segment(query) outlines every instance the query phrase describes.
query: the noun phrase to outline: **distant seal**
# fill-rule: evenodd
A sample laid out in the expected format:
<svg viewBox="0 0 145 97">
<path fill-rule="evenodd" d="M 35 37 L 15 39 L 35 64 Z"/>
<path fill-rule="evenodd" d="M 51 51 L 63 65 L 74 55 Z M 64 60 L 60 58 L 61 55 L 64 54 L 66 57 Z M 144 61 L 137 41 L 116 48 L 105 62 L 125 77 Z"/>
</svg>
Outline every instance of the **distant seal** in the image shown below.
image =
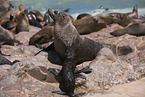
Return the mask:
<svg viewBox="0 0 145 97">
<path fill-rule="evenodd" d="M 109 13 L 108 15 L 112 17 L 115 17 L 120 18 L 124 15 L 126 15 L 130 17 L 131 18 L 138 18 L 138 9 L 137 5 L 135 5 L 132 11 L 133 12 L 123 13 Z"/>
<path fill-rule="evenodd" d="M 137 4 L 136 4 L 133 9 L 132 12 L 127 13 L 125 14 L 131 18 L 138 18 L 138 9 Z"/>
<path fill-rule="evenodd" d="M 53 50 L 59 55 L 63 62 L 62 66 L 63 66 L 61 70 L 58 75 L 59 76 L 61 76 L 62 80 L 59 85 L 62 92 L 65 92 L 67 95 L 72 96 L 74 95 L 75 83 L 75 74 L 74 72 L 77 64 L 79 64 L 85 61 L 93 60 L 96 56 L 99 50 L 103 48 L 103 46 L 99 43 L 94 41 L 87 38 L 83 38 L 81 37 L 76 29 L 72 23 L 71 19 L 70 19 L 69 15 L 64 12 L 56 10 L 49 9 L 49 13 L 51 17 L 54 21 L 55 25 L 54 26 L 54 42 L 52 45 L 45 49 L 46 50 Z"/>
<path fill-rule="evenodd" d="M 134 20 L 132 20 L 138 18 L 138 12 L 137 5 L 135 5 L 132 12 L 127 13 L 123 14 L 125 13 L 111 13 L 107 15 L 111 17 L 115 17 L 119 19 L 121 19 L 119 20 L 122 22 L 118 23 L 119 24 L 124 27 L 125 27 L 129 24 L 134 22 Z"/>
<path fill-rule="evenodd" d="M 15 17 L 16 19 L 18 17 L 20 13 L 24 11 L 24 9 L 22 4 L 20 4 L 16 12 Z"/>
<path fill-rule="evenodd" d="M 17 20 L 16 30 L 16 34 L 22 31 L 29 31 L 29 22 L 25 12 L 23 12 L 19 14 L 19 17 L 18 15 L 16 22 Z"/>
<path fill-rule="evenodd" d="M 144 36 L 145 34 L 145 23 L 135 23 L 131 24 L 123 29 L 119 29 L 112 32 L 110 34 L 114 36 L 120 36 L 126 34 L 128 34 L 138 36 Z"/>
<path fill-rule="evenodd" d="M 11 14 L 9 20 L 2 23 L 0 25 L 4 28 L 8 30 L 10 30 L 16 27 L 16 21 L 15 23 L 14 18 Z"/>
<path fill-rule="evenodd" d="M 10 31 L 5 29 L 0 25 L 0 42 L 5 42 L 3 43 L 13 45 L 15 41 L 15 37 L 13 32 Z"/>
<path fill-rule="evenodd" d="M 45 26 L 53 22 L 53 20 L 50 16 L 48 12 L 48 10 L 44 15 L 44 20 L 43 21 L 45 22 L 44 26 Z"/>
<path fill-rule="evenodd" d="M 81 13 L 83 14 L 79 14 L 77 17 L 77 21 L 78 20 L 86 16 L 90 16 L 92 15 L 85 13 Z"/>
<path fill-rule="evenodd" d="M 92 16 L 88 15 L 86 16 L 85 16 L 80 19 L 73 21 L 73 23 L 76 28 L 80 34 L 87 34 L 92 32 L 96 32 L 100 30 L 101 30 L 101 29 L 106 27 L 106 24 L 104 23 L 98 23 L 98 19 Z"/>
<path fill-rule="evenodd" d="M 24 10 L 24 11 L 26 14 L 28 18 L 30 26 L 31 25 L 37 27 L 42 28 L 42 26 L 39 21 L 38 21 L 36 17 L 32 12 L 28 10 Z"/>
<path fill-rule="evenodd" d="M 33 13 L 36 17 L 36 19 L 40 22 L 42 22 L 44 18 L 42 14 L 37 10 L 34 10 L 30 12 Z"/>
</svg>

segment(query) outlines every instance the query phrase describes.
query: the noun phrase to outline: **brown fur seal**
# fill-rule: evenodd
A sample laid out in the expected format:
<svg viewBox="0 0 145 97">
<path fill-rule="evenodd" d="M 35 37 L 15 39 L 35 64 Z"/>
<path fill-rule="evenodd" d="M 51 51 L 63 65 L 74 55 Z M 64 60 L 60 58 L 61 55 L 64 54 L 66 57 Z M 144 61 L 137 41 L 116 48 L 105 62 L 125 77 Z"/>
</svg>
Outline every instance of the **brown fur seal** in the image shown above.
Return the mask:
<svg viewBox="0 0 145 97">
<path fill-rule="evenodd" d="M 9 20 L 2 23 L 1 24 L 2 27 L 8 30 L 10 30 L 16 27 L 16 21 L 15 23 L 14 18 L 11 14 L 10 17 L 10 19 Z"/>
<path fill-rule="evenodd" d="M 42 22 L 44 18 L 42 14 L 37 10 L 34 10 L 30 12 L 33 13 L 36 17 L 36 19 L 40 22 Z"/>
<path fill-rule="evenodd" d="M 125 13 L 111 13 L 106 16 L 113 17 L 115 17 L 121 20 L 119 21 L 121 22 L 117 23 L 124 27 L 126 27 L 129 23 L 133 23 L 135 21 L 132 19 L 138 18 L 138 12 L 137 5 L 135 5 L 132 12 L 127 13 L 123 14 Z"/>
<path fill-rule="evenodd" d="M 34 26 L 42 28 L 42 26 L 39 21 L 38 21 L 36 17 L 32 12 L 28 10 L 24 10 L 24 11 L 26 14 L 28 18 L 29 22 L 29 24 Z"/>
<path fill-rule="evenodd" d="M 72 96 L 74 95 L 75 83 L 75 74 L 74 72 L 77 64 L 79 64 L 85 61 L 93 60 L 96 56 L 99 50 L 103 48 L 103 46 L 99 43 L 94 41 L 87 38 L 82 38 L 79 34 L 75 27 L 72 23 L 71 19 L 70 19 L 69 15 L 64 12 L 56 10 L 49 9 L 49 13 L 52 19 L 53 19 L 55 23 L 54 28 L 54 42 L 52 45 L 45 49 L 46 50 L 53 50 L 59 55 L 63 62 L 62 67 L 63 65 L 62 69 L 58 75 L 59 76 L 61 76 L 62 80 L 60 83 L 60 89 L 67 94 L 67 95 Z"/>
<path fill-rule="evenodd" d="M 98 19 L 98 23 L 106 23 L 104 24 L 109 25 L 115 23 L 120 23 L 121 21 L 119 18 L 107 16 L 99 15 L 101 16 L 96 16 L 94 17 Z"/>
<path fill-rule="evenodd" d="M 16 19 L 19 15 L 19 14 L 23 12 L 24 10 L 23 6 L 24 5 L 20 4 L 16 12 L 15 17 Z"/>
<path fill-rule="evenodd" d="M 77 17 L 77 21 L 78 20 L 86 16 L 92 16 L 90 14 L 84 13 L 83 14 L 79 14 Z"/>
<path fill-rule="evenodd" d="M 26 12 L 22 12 L 22 14 L 21 12 L 17 18 L 16 32 L 17 33 L 21 32 L 22 31 L 29 31 L 29 22 L 27 17 L 25 13 Z"/>
<path fill-rule="evenodd" d="M 138 10 L 137 5 L 135 5 L 132 11 L 133 12 L 124 13 L 126 14 L 122 13 L 113 13 L 107 14 L 112 17 L 122 18 L 122 16 L 126 15 L 130 17 L 131 18 L 138 18 Z"/>
<path fill-rule="evenodd" d="M 125 14 L 131 18 L 138 18 L 138 9 L 137 4 L 136 4 L 133 9 L 132 12 L 127 13 Z"/>
<path fill-rule="evenodd" d="M 112 35 L 116 36 L 120 36 L 126 34 L 128 34 L 138 36 L 144 36 L 145 34 L 145 23 L 134 23 L 132 24 L 127 27 L 123 29 L 119 29 L 110 33 Z"/>
<path fill-rule="evenodd" d="M 34 35 L 30 38 L 29 43 L 30 45 L 39 44 L 39 45 L 47 42 L 51 39 L 52 39 L 54 30 L 54 26 L 50 26 L 48 27 L 42 28 L 42 30 L 41 30 Z"/>
<path fill-rule="evenodd" d="M 87 34 L 93 32 L 95 32 L 101 30 L 101 29 L 106 27 L 106 24 L 104 23 L 98 23 L 98 19 L 94 18 L 96 17 L 90 16 L 86 16 L 78 20 L 74 21 L 73 22 L 74 25 L 80 34 Z"/>
<path fill-rule="evenodd" d="M 0 42 L 4 42 L 5 44 L 9 44 L 13 45 L 15 41 L 15 38 L 13 32 L 10 31 L 5 29 L 0 25 Z"/>
</svg>

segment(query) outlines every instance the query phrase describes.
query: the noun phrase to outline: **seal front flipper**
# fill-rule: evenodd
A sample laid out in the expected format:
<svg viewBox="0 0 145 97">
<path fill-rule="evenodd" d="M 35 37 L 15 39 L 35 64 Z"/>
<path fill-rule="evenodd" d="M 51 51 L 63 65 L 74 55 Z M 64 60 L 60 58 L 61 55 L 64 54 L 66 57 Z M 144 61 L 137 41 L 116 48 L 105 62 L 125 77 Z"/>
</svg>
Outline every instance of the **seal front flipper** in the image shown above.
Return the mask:
<svg viewBox="0 0 145 97">
<path fill-rule="evenodd" d="M 46 51 L 46 52 L 50 51 L 54 51 L 55 50 L 54 47 L 54 43 L 55 42 L 51 43 L 48 47 L 41 50 L 34 55 L 36 56 L 37 55 L 42 51 Z"/>
</svg>

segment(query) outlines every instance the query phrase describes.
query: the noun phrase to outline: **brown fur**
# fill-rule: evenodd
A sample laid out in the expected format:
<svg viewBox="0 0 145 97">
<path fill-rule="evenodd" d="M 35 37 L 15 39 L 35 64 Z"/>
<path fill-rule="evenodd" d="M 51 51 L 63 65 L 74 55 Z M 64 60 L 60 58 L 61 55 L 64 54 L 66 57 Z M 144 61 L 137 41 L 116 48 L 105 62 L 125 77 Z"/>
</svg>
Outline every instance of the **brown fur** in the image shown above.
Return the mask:
<svg viewBox="0 0 145 97">
<path fill-rule="evenodd" d="M 42 22 L 44 18 L 42 14 L 38 11 L 36 10 L 32 10 L 34 11 L 30 11 L 36 16 L 36 19 L 40 22 Z"/>
<path fill-rule="evenodd" d="M 33 45 L 37 43 L 38 44 L 42 44 L 48 42 L 51 38 L 52 40 L 54 29 L 54 27 L 52 26 L 44 28 L 38 32 L 30 38 L 29 43 L 31 45 Z"/>
<path fill-rule="evenodd" d="M 49 13 L 51 17 L 54 21 L 55 22 L 54 29 L 54 43 L 53 47 L 55 51 L 61 58 L 63 60 L 62 69 L 59 74 L 59 77 L 60 75 L 62 79 L 60 82 L 60 88 L 63 92 L 68 93 L 66 94 L 70 96 L 74 95 L 75 83 L 75 74 L 74 72 L 77 64 L 79 64 L 85 61 L 92 60 L 95 58 L 99 50 L 102 49 L 103 46 L 100 44 L 94 41 L 87 38 L 82 38 L 79 34 L 75 27 L 72 23 L 71 19 L 70 19 L 69 15 L 68 15 L 64 12 L 56 10 L 49 9 Z"/>
<path fill-rule="evenodd" d="M 21 12 L 17 18 L 16 32 L 17 33 L 21 32 L 22 31 L 29 31 L 29 21 L 25 13 L 26 12 L 22 12 L 22 14 Z"/>
<path fill-rule="evenodd" d="M 5 29 L 0 25 L 0 42 L 3 42 L 7 44 L 12 44 L 13 46 L 15 39 L 14 34 L 10 31 Z"/>
<path fill-rule="evenodd" d="M 126 34 L 128 34 L 138 36 L 144 36 L 145 34 L 145 23 L 133 23 L 133 24 L 128 26 L 123 29 L 120 29 L 112 32 L 109 34 L 116 36 L 120 36 Z"/>
<path fill-rule="evenodd" d="M 20 4 L 16 12 L 15 17 L 16 19 L 18 17 L 20 13 L 24 11 L 23 5 Z"/>
<path fill-rule="evenodd" d="M 104 23 L 98 23 L 98 19 L 94 18 L 96 17 L 90 16 L 86 16 L 81 19 L 74 21 L 73 22 L 74 25 L 80 34 L 87 34 L 93 32 L 95 32 L 101 30 L 101 29 L 106 27 L 106 24 Z"/>
</svg>

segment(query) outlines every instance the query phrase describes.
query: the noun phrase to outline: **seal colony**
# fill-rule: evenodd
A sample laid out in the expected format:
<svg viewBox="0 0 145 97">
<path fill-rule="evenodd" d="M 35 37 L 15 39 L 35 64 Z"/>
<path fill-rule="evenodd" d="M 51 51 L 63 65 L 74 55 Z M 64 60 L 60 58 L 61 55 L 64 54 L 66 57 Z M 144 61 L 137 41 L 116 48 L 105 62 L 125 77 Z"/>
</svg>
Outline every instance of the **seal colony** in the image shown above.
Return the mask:
<svg viewBox="0 0 145 97">
<path fill-rule="evenodd" d="M 75 71 L 76 65 L 81 63 L 85 61 L 93 60 L 96 57 L 97 53 L 104 47 L 99 43 L 94 41 L 87 38 L 82 38 L 79 34 L 75 27 L 72 23 L 71 19 L 70 19 L 69 15 L 64 12 L 56 10 L 49 9 L 49 13 L 51 17 L 54 21 L 54 43 L 52 44 L 44 50 L 46 51 L 53 50 L 49 48 L 52 48 L 58 54 L 63 61 L 62 68 L 58 75 L 59 76 L 61 76 L 62 82 L 61 80 L 60 87 L 61 91 L 66 93 L 67 95 L 72 96 L 74 95 L 75 83 Z"/>
</svg>

